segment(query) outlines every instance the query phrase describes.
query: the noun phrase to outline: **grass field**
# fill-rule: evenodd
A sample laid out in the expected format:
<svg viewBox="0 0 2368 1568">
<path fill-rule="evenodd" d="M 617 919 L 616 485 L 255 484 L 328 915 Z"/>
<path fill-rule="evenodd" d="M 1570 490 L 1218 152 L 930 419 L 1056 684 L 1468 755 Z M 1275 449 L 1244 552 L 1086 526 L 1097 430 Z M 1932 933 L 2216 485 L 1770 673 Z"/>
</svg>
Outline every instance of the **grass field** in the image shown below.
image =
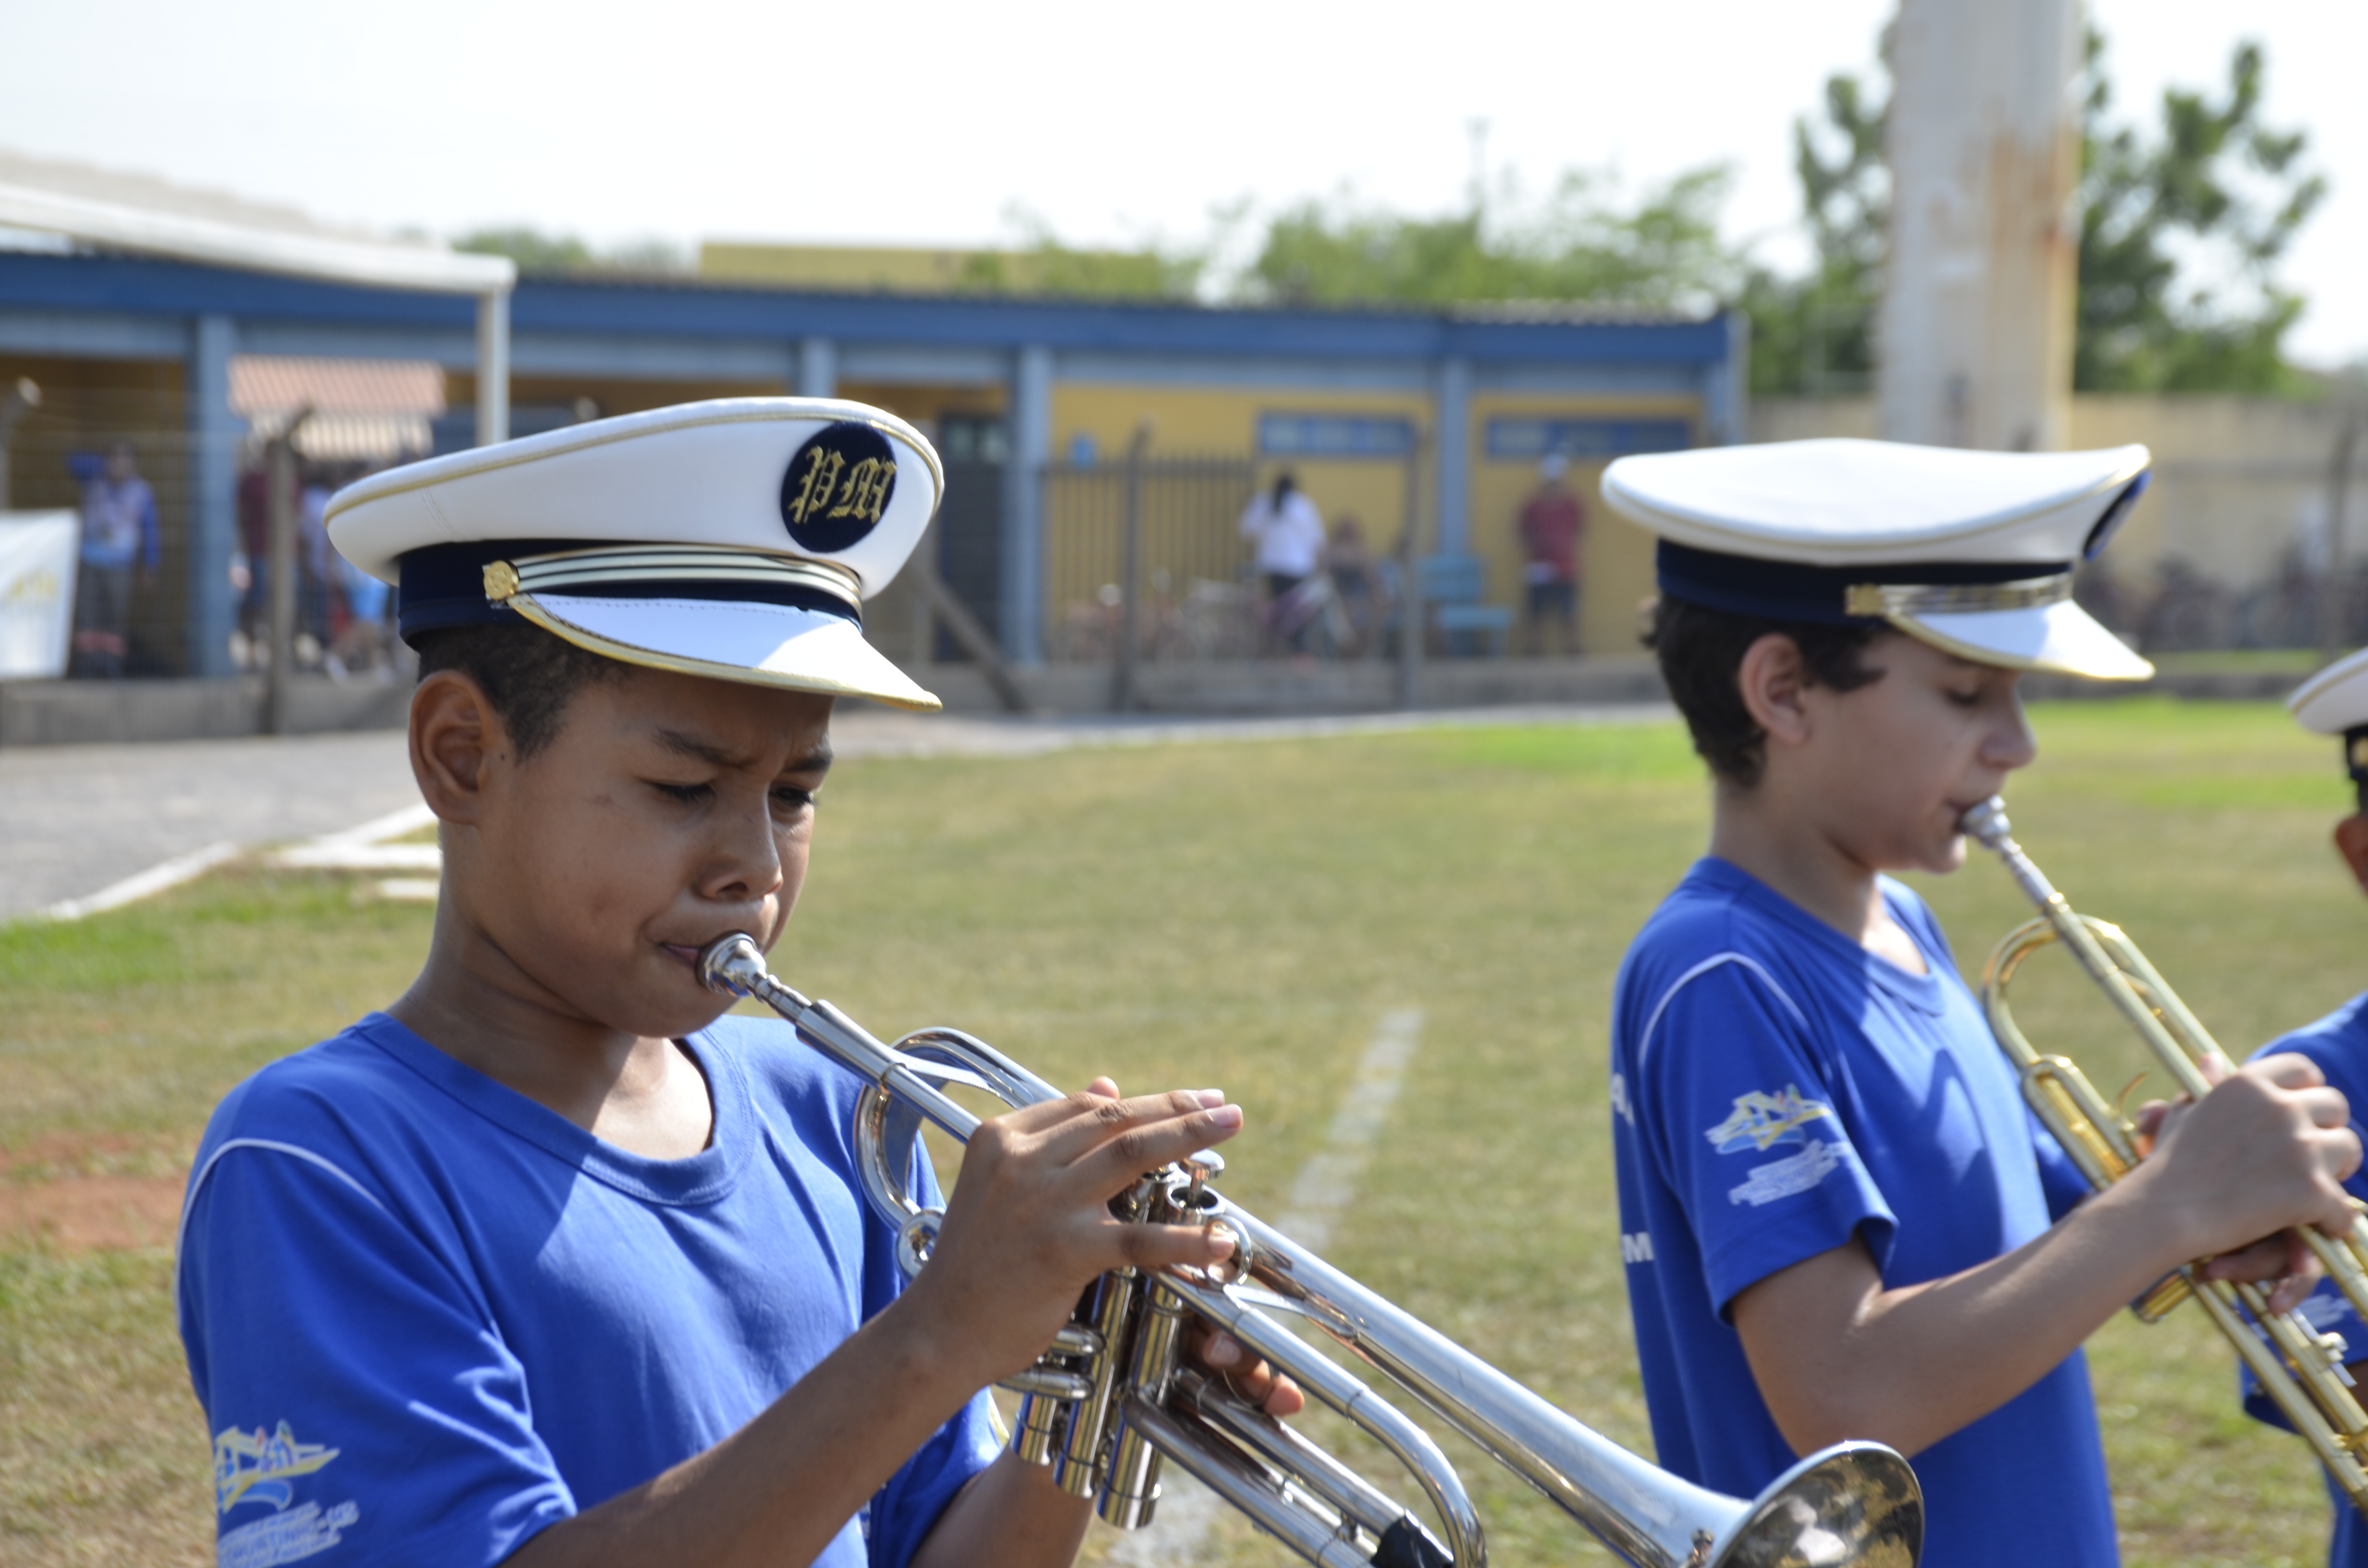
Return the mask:
<svg viewBox="0 0 2368 1568">
<path fill-rule="evenodd" d="M 1361 1199 L 1336 1225 L 1333 1259 L 1611 1436 L 1650 1451 L 1632 1356 L 1611 1198 L 1603 1042 L 1611 974 L 1628 937 L 1702 845 L 1707 798 L 1678 729 L 1654 726 L 1440 731 L 1394 736 L 1069 753 L 1034 759 L 849 762 L 830 783 L 808 896 L 776 967 L 885 1034 L 940 1022 L 981 1032 L 1060 1083 L 1108 1069 L 1130 1087 L 1222 1084 L 1249 1109 L 1225 1186 L 1256 1211 L 1275 1213 L 1384 1010 L 1420 1006 L 1424 1039 Z M 0 926 L 0 1198 L 56 1191 L 60 1177 L 167 1180 L 183 1166 L 212 1102 L 243 1074 L 394 994 L 425 949 L 427 911 L 366 901 L 336 880 L 222 874 L 157 902 L 68 927 Z M 2301 734 L 2273 706 L 2077 703 L 2039 710 L 2044 759 L 2012 796 L 2019 835 L 2078 905 L 2125 923 L 2234 1051 L 2322 1013 L 2368 982 L 2368 912 L 2325 843 L 2348 797 L 2331 744 Z M 26 1563 L 209 1561 L 208 1447 L 171 1329 L 168 1249 L 74 1250 L 18 1233 L 0 1245 L 0 1561 Z M 2191 1311 L 2153 1330 L 2117 1320 L 2093 1342 L 2093 1362 L 2131 1563 L 2312 1563 L 2323 1558 L 2324 1495 L 2306 1451 L 2237 1412 L 2227 1353 Z M 1454 1444 L 1504 1565 L 1604 1561 L 1563 1517 Z M 2140 1066 L 2077 980 L 2034 971 L 2022 1012 L 2035 1039 L 2086 1057 L 2110 1094 Z M 1971 968 L 2024 910 L 1994 865 L 1925 885 Z M 1230 1519 L 1214 1550 L 1235 1563 L 1287 1561 Z"/>
</svg>

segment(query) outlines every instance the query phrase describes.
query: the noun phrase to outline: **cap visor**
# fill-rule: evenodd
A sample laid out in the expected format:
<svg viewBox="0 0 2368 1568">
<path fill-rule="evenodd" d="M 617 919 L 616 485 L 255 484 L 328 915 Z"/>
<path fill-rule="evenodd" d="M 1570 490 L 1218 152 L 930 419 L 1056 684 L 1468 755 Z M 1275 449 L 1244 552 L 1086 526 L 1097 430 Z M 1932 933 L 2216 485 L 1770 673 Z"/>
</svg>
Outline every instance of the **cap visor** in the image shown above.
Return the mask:
<svg viewBox="0 0 2368 1568">
<path fill-rule="evenodd" d="M 1896 615 L 1889 619 L 1899 630 L 1960 657 L 1995 666 L 2109 680 L 2141 680 L 2152 677 L 2156 668 L 2073 602 L 2066 601 L 2042 607 L 1962 614 Z"/>
<path fill-rule="evenodd" d="M 758 602 L 609 597 L 519 594 L 507 602 L 527 619 L 571 642 L 620 662 L 726 681 L 838 696 L 860 697 L 912 710 L 937 710 L 942 704 L 865 641 L 855 622 L 830 613 Z"/>
<path fill-rule="evenodd" d="M 2322 733 L 2340 734 L 2368 721 L 2368 652 L 2357 653 L 2325 667 L 2295 688 L 2287 699 L 2288 709 L 2304 726 Z"/>
</svg>

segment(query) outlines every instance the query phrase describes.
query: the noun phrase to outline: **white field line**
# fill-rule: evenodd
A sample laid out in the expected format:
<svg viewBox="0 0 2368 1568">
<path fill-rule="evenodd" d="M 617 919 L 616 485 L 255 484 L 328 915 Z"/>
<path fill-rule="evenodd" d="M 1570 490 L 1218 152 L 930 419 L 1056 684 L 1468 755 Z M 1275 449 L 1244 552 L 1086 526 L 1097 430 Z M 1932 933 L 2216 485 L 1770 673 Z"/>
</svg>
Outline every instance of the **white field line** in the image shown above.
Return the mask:
<svg viewBox="0 0 2368 1568">
<path fill-rule="evenodd" d="M 1321 1253 L 1328 1244 L 1338 1213 L 1353 1198 L 1374 1143 L 1400 1092 L 1405 1072 L 1419 1044 L 1422 1012 L 1409 1007 L 1384 1014 L 1333 1119 L 1325 1148 L 1302 1165 L 1293 1185 L 1287 1210 L 1269 1222 L 1311 1252 Z M 1160 1498 L 1151 1525 L 1122 1537 L 1104 1560 L 1113 1568 L 1188 1568 L 1204 1556 L 1209 1534 L 1226 1506 L 1177 1465 L 1163 1467 Z"/>
<path fill-rule="evenodd" d="M 383 871 L 439 872 L 442 865 L 438 846 L 393 844 L 384 842 L 433 825 L 437 819 L 427 804 L 419 803 L 350 828 L 308 840 L 269 856 L 267 864 L 290 869 Z"/>
<path fill-rule="evenodd" d="M 440 851 L 437 846 L 417 844 L 322 844 L 316 840 L 271 854 L 266 863 L 279 869 L 436 872 L 441 869 Z"/>
<path fill-rule="evenodd" d="M 383 841 L 420 830 L 437 820 L 423 802 L 338 832 L 318 837 L 268 856 L 266 864 L 287 868 L 391 871 L 440 871 L 440 853 L 435 846 L 393 845 Z M 238 856 L 241 846 L 223 840 L 165 861 L 86 896 L 67 900 L 30 913 L 28 918 L 73 921 L 144 899 L 190 881 Z M 394 881 L 381 885 L 385 896 L 433 902 L 418 881 Z"/>
<path fill-rule="evenodd" d="M 437 820 L 431 809 L 423 801 L 401 809 L 351 828 L 324 835 L 309 842 L 316 845 L 379 843 L 433 826 Z"/>
<path fill-rule="evenodd" d="M 139 901 L 193 880 L 236 856 L 241 850 L 237 844 L 223 840 L 165 861 L 110 885 L 86 897 L 66 900 L 35 912 L 32 918 L 72 922 Z"/>
</svg>

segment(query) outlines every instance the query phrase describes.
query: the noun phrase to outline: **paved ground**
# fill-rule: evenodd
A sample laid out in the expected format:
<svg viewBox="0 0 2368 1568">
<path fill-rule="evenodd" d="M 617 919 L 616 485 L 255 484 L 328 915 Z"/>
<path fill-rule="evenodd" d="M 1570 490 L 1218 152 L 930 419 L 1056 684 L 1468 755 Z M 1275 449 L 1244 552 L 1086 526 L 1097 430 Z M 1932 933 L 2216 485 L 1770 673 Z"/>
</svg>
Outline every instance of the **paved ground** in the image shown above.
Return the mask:
<svg viewBox="0 0 2368 1568">
<path fill-rule="evenodd" d="M 90 746 L 24 747 L 0 751 L 0 919 L 90 893 L 160 862 L 221 841 L 255 844 L 314 835 L 349 827 L 417 801 L 400 732 L 322 736 Z"/>
<path fill-rule="evenodd" d="M 0 920 L 89 894 L 162 862 L 219 842 L 260 846 L 347 829 L 418 801 L 400 732 L 285 738 L 0 750 Z M 1324 734 L 1390 732 L 1440 725 L 1527 722 L 1630 722 L 1666 717 L 1667 708 L 1563 706 L 1322 718 L 1014 720 L 908 714 L 870 708 L 848 710 L 834 725 L 835 741 L 842 756 L 1037 755 L 1073 747 L 1298 738 Z"/>
</svg>

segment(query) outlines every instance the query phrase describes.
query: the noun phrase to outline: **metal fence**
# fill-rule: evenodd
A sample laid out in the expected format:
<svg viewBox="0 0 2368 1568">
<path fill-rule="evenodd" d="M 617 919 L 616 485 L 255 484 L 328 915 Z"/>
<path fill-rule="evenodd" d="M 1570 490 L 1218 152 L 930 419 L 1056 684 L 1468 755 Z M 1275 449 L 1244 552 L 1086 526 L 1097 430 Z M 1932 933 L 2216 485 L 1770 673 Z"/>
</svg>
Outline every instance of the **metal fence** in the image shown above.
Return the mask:
<svg viewBox="0 0 2368 1568">
<path fill-rule="evenodd" d="M 1238 531 L 1238 518 L 1258 481 L 1257 464 L 1248 457 L 1221 455 L 1145 458 L 1133 470 L 1139 528 L 1136 622 L 1138 657 L 1156 661 L 1245 657 L 1256 652 L 1258 636 L 1256 591 L 1249 578 L 1250 549 Z M 1131 469 L 1123 460 L 1092 465 L 1054 464 L 1042 470 L 1046 656 L 1056 661 L 1109 661 L 1118 651 L 1124 608 L 1121 577 Z"/>
<path fill-rule="evenodd" d="M 48 400 L 9 433 L 0 466 L 0 511 L 84 513 L 95 484 L 106 483 L 136 499 L 129 513 L 138 532 L 130 566 L 112 569 L 77 562 L 69 676 L 76 678 L 171 677 L 192 672 L 196 440 L 185 428 L 159 427 L 123 400 L 61 409 Z M 398 679 L 411 663 L 393 635 L 384 594 L 342 565 L 317 523 L 322 499 L 373 465 L 360 460 L 305 457 L 299 451 L 283 478 L 288 505 L 300 519 L 295 552 L 293 668 L 340 676 Z M 268 481 L 264 472 L 267 441 L 252 436 L 239 441 L 233 456 L 238 473 L 237 532 L 224 585 L 233 608 L 224 653 L 232 668 L 258 671 L 268 664 Z M 153 552 L 133 489 L 114 483 L 125 466 L 153 498 Z M 309 490 L 311 522 L 302 522 Z"/>
<path fill-rule="evenodd" d="M 2132 571 L 2109 555 L 2080 576 L 2079 597 L 2091 612 L 2148 653 L 2368 644 L 2368 477 L 2355 459 L 2339 488 L 2334 462 L 2277 458 L 2213 460 L 2173 458 L 2158 462 L 2146 505 L 2158 509 L 2160 549 L 2154 560 Z M 2330 578 L 2341 584 L 2338 625 L 2324 627 Z"/>
</svg>

